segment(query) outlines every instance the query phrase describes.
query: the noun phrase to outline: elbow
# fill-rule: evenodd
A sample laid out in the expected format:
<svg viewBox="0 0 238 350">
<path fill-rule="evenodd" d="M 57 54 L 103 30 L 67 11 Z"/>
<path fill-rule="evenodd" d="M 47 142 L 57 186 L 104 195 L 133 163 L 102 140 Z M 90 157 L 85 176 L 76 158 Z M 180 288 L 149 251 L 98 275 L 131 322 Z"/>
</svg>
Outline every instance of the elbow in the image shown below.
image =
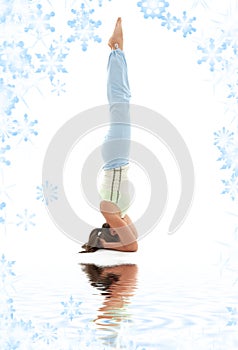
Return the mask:
<svg viewBox="0 0 238 350">
<path fill-rule="evenodd" d="M 126 247 L 125 251 L 130 252 L 137 252 L 138 250 L 138 245 L 137 241 L 136 241 L 132 243 Z"/>
</svg>

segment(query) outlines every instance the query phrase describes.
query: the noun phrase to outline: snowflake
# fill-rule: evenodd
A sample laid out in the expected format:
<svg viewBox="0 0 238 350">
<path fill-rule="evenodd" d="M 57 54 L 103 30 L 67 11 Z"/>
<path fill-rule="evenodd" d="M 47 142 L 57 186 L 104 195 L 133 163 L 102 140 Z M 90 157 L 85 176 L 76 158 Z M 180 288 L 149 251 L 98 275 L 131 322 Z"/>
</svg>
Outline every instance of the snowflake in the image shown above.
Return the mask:
<svg viewBox="0 0 238 350">
<path fill-rule="evenodd" d="M 217 26 L 220 30 L 221 35 L 220 36 L 221 40 L 228 40 L 231 46 L 234 50 L 235 53 L 237 50 L 238 38 L 237 40 L 238 30 L 237 18 L 238 14 L 238 5 L 237 0 L 234 1 L 232 0 L 229 1 L 227 1 L 227 6 L 224 7 L 225 12 L 219 14 L 220 19 L 216 20 L 215 22 Z"/>
<path fill-rule="evenodd" d="M 57 333 L 58 329 L 57 328 L 53 326 L 48 323 L 47 323 L 43 325 L 42 324 L 40 332 L 38 332 L 35 336 L 36 338 L 41 340 L 48 345 L 58 339 L 58 337 Z"/>
<path fill-rule="evenodd" d="M 15 225 L 23 227 L 24 231 L 29 231 L 27 230 L 31 227 L 29 226 L 35 226 L 35 223 L 31 220 L 37 215 L 33 214 L 30 214 L 28 211 L 28 209 L 25 209 L 23 212 L 23 214 L 19 214 L 15 215 L 21 220 Z"/>
<path fill-rule="evenodd" d="M 66 315 L 70 320 L 71 321 L 76 317 L 79 315 L 81 315 L 81 312 L 79 311 L 79 307 L 81 304 L 81 302 L 78 302 L 74 301 L 73 297 L 71 295 L 68 302 L 61 302 L 61 303 L 64 307 L 64 311 L 60 314 L 62 315 Z"/>
<path fill-rule="evenodd" d="M 31 61 L 31 55 L 28 54 L 28 49 L 24 47 L 24 41 L 15 42 L 11 42 L 4 41 L 0 47 L 0 65 L 3 69 L 3 73 L 10 73 L 13 79 L 22 78 L 29 78 L 33 68 Z"/>
<path fill-rule="evenodd" d="M 167 15 L 165 16 L 161 16 L 161 21 L 162 19 L 161 25 L 167 28 L 168 30 L 173 29 L 175 28 L 178 22 L 177 23 L 178 19 L 174 16 L 172 16 L 169 12 L 165 14 Z"/>
<path fill-rule="evenodd" d="M 222 44 L 219 48 L 216 44 L 215 46 L 215 39 L 211 38 L 209 40 L 209 44 L 204 47 L 200 45 L 196 48 L 204 54 L 204 56 L 196 62 L 199 64 L 201 64 L 205 62 L 208 62 L 210 69 L 211 72 L 214 72 L 216 63 L 219 62 L 224 62 L 224 60 L 222 56 L 223 51 L 227 49 L 227 45 L 226 43 L 222 43 Z"/>
<path fill-rule="evenodd" d="M 49 24 L 50 19 L 55 16 L 55 14 L 52 10 L 52 12 L 48 14 L 44 14 L 42 10 L 42 5 L 37 3 L 36 7 L 36 11 L 32 13 L 29 19 L 29 24 L 24 29 L 26 33 L 30 32 L 32 31 L 34 36 L 36 36 L 37 40 L 41 40 L 43 36 L 44 36 L 46 31 L 55 32 L 55 28 Z"/>
<path fill-rule="evenodd" d="M 196 31 L 195 27 L 194 29 L 192 24 L 196 19 L 196 17 L 188 18 L 187 15 L 186 10 L 185 12 L 184 10 L 182 19 L 177 19 L 177 23 L 178 23 L 177 27 L 172 30 L 175 31 L 181 30 L 183 34 L 183 37 L 185 37 L 189 34 L 191 34 Z"/>
<path fill-rule="evenodd" d="M 81 42 L 81 46 L 83 51 L 86 51 L 88 46 L 88 41 L 93 39 L 94 41 L 99 43 L 101 42 L 101 38 L 97 35 L 95 33 L 95 29 L 99 27 L 101 25 L 101 21 L 95 21 L 90 18 L 91 14 L 95 11 L 91 9 L 87 11 L 84 4 L 81 4 L 81 6 L 80 10 L 78 10 L 72 9 L 71 11 L 74 16 L 74 20 L 69 20 L 68 23 L 69 27 L 73 29 L 74 30 L 74 34 L 70 36 L 67 40 L 69 43 L 76 41 L 74 40 L 78 40 Z"/>
<path fill-rule="evenodd" d="M 58 199 L 58 186 L 53 185 L 47 181 L 45 181 L 45 183 L 41 186 L 37 186 L 37 191 L 38 191 L 36 199 L 38 200 L 42 200 L 42 202 L 46 202 L 44 203 L 48 206 L 50 202 L 54 202 L 53 201 Z"/>
<path fill-rule="evenodd" d="M 227 85 L 230 90 L 230 92 L 228 96 L 227 97 L 227 98 L 232 99 L 233 99 L 237 102 L 235 103 L 238 103 L 238 83 L 236 82 L 232 84 L 227 84 Z"/>
<path fill-rule="evenodd" d="M 224 127 L 221 130 L 214 132 L 214 138 L 215 140 L 214 145 L 216 145 L 219 149 L 223 149 L 228 146 L 229 146 L 233 143 L 234 137 L 234 132 L 231 132 Z"/>
<path fill-rule="evenodd" d="M 98 2 L 98 6 L 101 7 L 102 7 L 103 3 L 103 0 L 97 0 Z M 91 2 L 95 0 L 89 0 Z M 110 1 L 112 0 L 107 0 Z"/>
<path fill-rule="evenodd" d="M 15 86 L 14 85 L 6 84 L 4 82 L 3 78 L 0 78 L 0 115 L 2 119 L 3 115 L 3 114 L 10 115 L 11 115 L 12 109 L 16 108 L 15 107 L 15 105 L 19 100 L 17 96 L 16 97 L 13 90 Z"/>
<path fill-rule="evenodd" d="M 64 67 L 62 63 L 65 59 L 69 53 L 63 52 L 62 46 L 58 45 L 58 42 L 54 41 L 50 46 L 48 51 L 47 54 L 36 54 L 37 58 L 39 59 L 42 64 L 40 66 L 36 71 L 36 73 L 43 73 L 41 72 L 47 73 L 51 82 L 51 84 L 54 78 L 57 73 L 67 73 L 67 71 L 65 67 Z M 56 46 L 53 45 L 56 44 Z"/>
<path fill-rule="evenodd" d="M 4 224 L 5 222 L 5 214 L 3 218 L 3 216 L 0 216 L 0 224 Z M 6 203 L 4 202 L 3 201 L 0 205 L 0 210 L 2 210 L 6 207 Z"/>
<path fill-rule="evenodd" d="M 11 298 L 5 299 L 1 297 L 0 300 L 0 319 L 7 321 L 12 320 L 14 316 L 15 309 L 13 307 L 13 299 Z"/>
<path fill-rule="evenodd" d="M 232 169 L 232 172 L 236 175 L 234 176 L 238 176 L 238 143 L 237 146 L 235 142 L 232 143 L 226 144 L 226 146 L 222 148 L 222 147 L 217 146 L 220 152 L 220 155 L 217 161 L 223 161 L 224 165 L 220 168 L 223 169 Z"/>
<path fill-rule="evenodd" d="M 53 88 L 51 91 L 52 93 L 56 93 L 58 95 L 56 96 L 61 96 L 61 94 L 66 92 L 66 90 L 64 88 L 66 84 L 65 83 L 61 83 L 59 79 L 54 83 L 52 80 L 52 84 Z"/>
<path fill-rule="evenodd" d="M 12 137 L 17 135 L 16 124 L 17 124 L 17 120 L 13 120 L 12 117 L 5 115 L 4 114 L 0 120 L 0 140 L 3 142 Z"/>
<path fill-rule="evenodd" d="M 1 8 L 0 17 L 0 24 L 5 22 L 7 17 L 11 14 L 12 10 L 12 5 L 13 7 L 14 0 L 0 0 L 0 10 Z"/>
<path fill-rule="evenodd" d="M 15 263 L 15 261 L 10 261 L 6 260 L 6 258 L 4 254 L 2 254 L 2 257 L 0 261 L 0 277 L 3 283 L 4 281 L 5 283 L 6 278 L 10 276 L 15 276 L 15 274 L 12 270 L 12 268 Z"/>
<path fill-rule="evenodd" d="M 141 7 L 141 12 L 145 13 L 144 14 L 144 18 L 150 18 L 148 17 L 154 18 L 156 17 L 160 19 L 163 15 L 164 12 L 166 12 L 166 8 L 170 5 L 169 4 L 167 1 L 163 0 L 141 0 L 143 1 L 139 1 L 137 4 L 138 7 Z"/>
<path fill-rule="evenodd" d="M 18 119 L 17 124 L 17 134 L 20 135 L 21 138 L 20 143 L 23 139 L 25 142 L 30 141 L 31 143 L 31 135 L 37 136 L 39 132 L 35 131 L 34 127 L 38 122 L 37 120 L 31 121 L 30 122 L 27 114 L 24 115 L 24 119 L 21 123 Z"/>
<path fill-rule="evenodd" d="M 238 312 L 236 308 L 234 307 L 226 307 L 230 315 L 232 316 L 230 320 L 228 321 L 227 326 L 230 326 L 237 325 L 238 321 Z"/>
<path fill-rule="evenodd" d="M 10 150 L 11 147 L 8 145 L 4 147 L 1 147 L 0 150 L 0 163 L 3 164 L 7 165 L 8 166 L 12 163 L 4 157 L 6 156 L 2 156 L 3 153 L 4 155 L 6 151 Z"/>
<path fill-rule="evenodd" d="M 8 325 L 8 332 L 7 336 L 5 340 L 4 349 L 8 350 L 23 349 L 31 349 L 36 336 L 36 334 L 34 331 L 34 326 L 33 326 L 31 321 L 26 322 L 22 320 L 19 321 L 15 319 L 13 319 Z"/>
<path fill-rule="evenodd" d="M 233 173 L 230 180 L 222 180 L 222 182 L 225 186 L 225 188 L 222 192 L 222 194 L 229 194 L 230 196 L 233 201 L 238 197 L 238 177 Z"/>
<path fill-rule="evenodd" d="M 80 344 L 85 346 L 90 347 L 94 342 L 97 343 L 98 339 L 96 332 L 96 330 L 91 326 L 87 324 L 85 327 L 78 330 L 78 333 L 80 337 Z"/>
</svg>

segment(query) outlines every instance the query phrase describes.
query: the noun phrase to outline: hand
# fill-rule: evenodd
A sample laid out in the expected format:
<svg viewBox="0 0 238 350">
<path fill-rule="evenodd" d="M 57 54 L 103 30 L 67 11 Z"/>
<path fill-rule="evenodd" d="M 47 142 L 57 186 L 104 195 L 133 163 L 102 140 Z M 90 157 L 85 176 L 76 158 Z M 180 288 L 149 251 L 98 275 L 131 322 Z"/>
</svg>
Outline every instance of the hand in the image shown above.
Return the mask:
<svg viewBox="0 0 238 350">
<path fill-rule="evenodd" d="M 99 239 L 100 245 L 104 248 L 105 248 L 106 242 L 104 239 L 100 238 Z"/>
</svg>

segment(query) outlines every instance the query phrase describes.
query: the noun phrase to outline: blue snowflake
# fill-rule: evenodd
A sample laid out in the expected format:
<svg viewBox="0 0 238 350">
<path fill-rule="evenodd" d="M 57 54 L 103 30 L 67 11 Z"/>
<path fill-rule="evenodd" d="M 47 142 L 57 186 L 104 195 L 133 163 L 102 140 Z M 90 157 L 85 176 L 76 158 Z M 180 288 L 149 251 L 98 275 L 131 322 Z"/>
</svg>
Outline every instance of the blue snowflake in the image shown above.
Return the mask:
<svg viewBox="0 0 238 350">
<path fill-rule="evenodd" d="M 0 118 L 4 118 L 3 117 L 4 114 L 9 115 L 11 115 L 12 111 L 15 107 L 16 103 L 18 103 L 19 99 L 18 98 L 14 93 L 14 85 L 6 84 L 4 82 L 3 78 L 0 78 Z"/>
<path fill-rule="evenodd" d="M 172 16 L 171 13 L 168 12 L 168 13 L 165 14 L 167 15 L 161 16 L 161 21 L 162 19 L 161 25 L 167 28 L 168 30 L 176 28 L 178 21 L 177 17 L 176 16 Z"/>
<path fill-rule="evenodd" d="M 16 216 L 21 220 L 16 224 L 19 228 L 19 226 L 23 227 L 24 231 L 28 231 L 31 226 L 35 226 L 35 224 L 32 219 L 37 215 L 33 214 L 30 214 L 28 211 L 28 209 L 24 209 L 23 213 L 21 214 L 17 214 Z"/>
<path fill-rule="evenodd" d="M 37 3 L 36 7 L 36 11 L 30 16 L 28 26 L 24 29 L 26 33 L 31 32 L 33 32 L 33 35 L 36 36 L 37 40 L 41 40 L 43 36 L 44 36 L 46 31 L 55 32 L 55 28 L 49 23 L 51 19 L 51 18 L 55 16 L 55 14 L 53 11 L 48 14 L 44 14 L 42 9 L 42 5 Z"/>
<path fill-rule="evenodd" d="M 7 337 L 5 340 L 4 349 L 12 350 L 17 349 L 27 349 L 32 348 L 32 344 L 34 341 L 36 337 L 36 333 L 34 331 L 34 326 L 33 326 L 31 321 L 26 322 L 22 320 L 18 320 L 14 319 L 9 323 L 8 328 L 8 332 Z"/>
<path fill-rule="evenodd" d="M 2 210 L 6 207 L 6 203 L 4 202 L 3 201 L 0 205 L 0 210 Z M 4 224 L 5 222 L 5 217 L 1 216 L 0 217 L 0 224 Z"/>
<path fill-rule="evenodd" d="M 229 194 L 233 202 L 237 197 L 238 199 L 238 177 L 233 173 L 230 180 L 222 180 L 222 184 L 223 183 L 225 187 L 223 191 L 222 190 L 222 194 Z"/>
<path fill-rule="evenodd" d="M 36 54 L 37 57 L 42 64 L 40 66 L 36 71 L 36 73 L 47 73 L 51 82 L 51 84 L 54 78 L 57 73 L 67 73 L 67 69 L 63 66 L 62 61 L 63 63 L 68 54 L 66 47 L 61 45 L 57 41 L 53 41 L 53 44 L 51 44 L 48 50 L 47 54 Z M 65 48 L 65 53 L 64 51 Z"/>
<path fill-rule="evenodd" d="M 0 164 L 3 164 L 8 166 L 12 163 L 10 161 L 5 158 L 6 157 L 1 155 L 6 153 L 5 152 L 10 150 L 12 148 L 8 145 L 4 147 L 1 147 L 0 150 Z"/>
<path fill-rule="evenodd" d="M 97 21 L 97 22 L 91 19 L 90 17 L 94 11 L 93 9 L 86 10 L 85 5 L 86 4 L 81 4 L 81 6 L 80 10 L 78 10 L 72 9 L 71 11 L 74 16 L 74 20 L 69 20 L 68 23 L 69 27 L 73 29 L 74 33 L 74 34 L 70 36 L 67 40 L 69 43 L 79 40 L 81 43 L 82 50 L 85 51 L 87 50 L 89 40 L 94 40 L 94 41 L 99 43 L 101 42 L 101 38 L 97 35 L 95 33 L 95 29 L 99 27 L 101 25 L 101 21 Z"/>
<path fill-rule="evenodd" d="M 0 319 L 4 320 L 9 322 L 9 321 L 13 319 L 15 310 L 13 306 L 13 299 L 11 298 L 5 298 L 1 297 L 0 304 Z"/>
<path fill-rule="evenodd" d="M 58 329 L 50 324 L 51 323 L 46 323 L 41 326 L 41 330 L 35 334 L 35 338 L 41 340 L 48 345 L 52 343 L 56 340 L 58 339 Z"/>
<path fill-rule="evenodd" d="M 217 161 L 222 161 L 223 163 L 221 169 L 231 169 L 235 176 L 238 176 L 238 146 L 235 141 L 231 142 L 231 140 L 228 140 L 228 143 L 223 147 L 219 146 L 219 143 L 217 146 L 220 152 L 220 155 Z"/>
<path fill-rule="evenodd" d="M 188 18 L 187 15 L 186 10 L 185 12 L 184 10 L 182 19 L 177 19 L 177 23 L 178 25 L 172 30 L 176 32 L 176 31 L 181 30 L 183 34 L 183 37 L 187 37 L 188 34 L 191 34 L 196 31 L 192 24 L 196 19 L 196 17 Z"/>
<path fill-rule="evenodd" d="M 71 321 L 76 317 L 80 315 L 81 315 L 81 313 L 79 309 L 81 302 L 78 302 L 74 301 L 73 297 L 71 295 L 68 302 L 61 302 L 61 303 L 64 307 L 64 311 L 60 314 L 62 315 L 66 315 L 70 320 Z"/>
<path fill-rule="evenodd" d="M 137 3 L 137 6 L 141 8 L 141 12 L 144 13 L 144 18 L 146 18 L 146 19 L 150 17 L 154 19 L 156 17 L 160 19 L 166 11 L 169 6 L 169 2 L 168 2 L 164 0 L 142 0 Z"/>
<path fill-rule="evenodd" d="M 14 1 L 15 0 L 1 0 L 0 3 L 0 10 L 1 8 L 0 15 L 0 24 L 6 22 L 7 17 L 11 14 Z"/>
<path fill-rule="evenodd" d="M 100 6 L 101 8 L 103 4 L 103 0 L 97 0 L 99 8 Z M 89 0 L 91 2 L 95 0 Z M 112 0 L 107 0 L 110 1 Z"/>
<path fill-rule="evenodd" d="M 12 268 L 15 263 L 15 261 L 10 261 L 6 260 L 6 258 L 4 254 L 2 254 L 2 257 L 0 261 L 0 277 L 2 282 L 5 282 L 6 278 L 10 276 L 15 276 L 15 274 L 12 269 Z"/>
<path fill-rule="evenodd" d="M 3 69 L 3 73 L 10 73 L 13 79 L 21 78 L 28 78 L 32 72 L 33 66 L 31 62 L 31 55 L 28 53 L 28 49 L 24 47 L 24 41 L 15 42 L 11 42 L 4 41 L 0 47 L 0 65 Z"/>
<path fill-rule="evenodd" d="M 96 330 L 87 324 L 84 328 L 79 329 L 78 331 L 81 341 L 82 343 L 83 341 L 83 345 L 88 347 L 90 348 L 94 342 L 97 343 L 98 341 L 98 337 L 96 333 Z"/>
<path fill-rule="evenodd" d="M 230 91 L 229 96 L 228 94 L 227 98 L 232 99 L 234 99 L 238 104 L 238 82 L 236 82 L 232 84 L 227 84 L 228 87 Z"/>
<path fill-rule="evenodd" d="M 219 149 L 223 149 L 233 144 L 234 136 L 234 132 L 227 130 L 224 126 L 221 130 L 214 132 L 214 145 L 216 145 Z"/>
<path fill-rule="evenodd" d="M 211 38 L 209 40 L 209 44 L 205 46 L 198 45 L 197 49 L 203 53 L 204 54 L 202 58 L 197 61 L 198 64 L 203 64 L 201 63 L 207 62 L 209 65 L 211 73 L 212 72 L 214 72 L 216 64 L 221 62 L 224 63 L 224 59 L 222 56 L 223 51 L 227 49 L 227 43 L 222 43 L 221 46 L 216 45 L 215 43 L 215 39 Z"/>
<path fill-rule="evenodd" d="M 16 136 L 18 132 L 17 131 L 16 126 L 17 128 L 17 120 L 13 120 L 11 116 L 3 115 L 1 119 L 0 120 L 0 140 L 4 143 L 8 138 L 9 140 L 12 136 Z"/>
<path fill-rule="evenodd" d="M 234 307 L 227 307 L 226 306 L 227 310 L 231 316 L 231 319 L 228 321 L 227 326 L 231 326 L 236 325 L 238 324 L 238 312 L 236 308 Z"/>
<path fill-rule="evenodd" d="M 38 125 L 38 121 L 37 120 L 29 121 L 28 115 L 26 113 L 24 116 L 24 120 L 21 122 L 19 119 L 17 122 L 17 135 L 19 135 L 21 139 L 20 141 L 24 140 L 25 142 L 30 141 L 31 143 L 31 137 L 32 135 L 37 136 L 38 134 L 38 132 L 34 128 L 37 123 Z"/>
<path fill-rule="evenodd" d="M 50 202 L 54 202 L 53 201 L 58 199 L 58 186 L 56 186 L 52 184 L 47 181 L 45 181 L 45 183 L 41 186 L 37 186 L 37 195 L 36 199 L 39 200 L 40 200 L 46 204 L 48 206 Z"/>
<path fill-rule="evenodd" d="M 64 93 L 67 91 L 64 88 L 66 84 L 61 82 L 59 79 L 56 82 L 52 81 L 53 90 L 52 88 L 51 92 L 53 93 L 55 93 L 58 95 L 56 96 L 61 96 L 63 92 Z"/>
</svg>

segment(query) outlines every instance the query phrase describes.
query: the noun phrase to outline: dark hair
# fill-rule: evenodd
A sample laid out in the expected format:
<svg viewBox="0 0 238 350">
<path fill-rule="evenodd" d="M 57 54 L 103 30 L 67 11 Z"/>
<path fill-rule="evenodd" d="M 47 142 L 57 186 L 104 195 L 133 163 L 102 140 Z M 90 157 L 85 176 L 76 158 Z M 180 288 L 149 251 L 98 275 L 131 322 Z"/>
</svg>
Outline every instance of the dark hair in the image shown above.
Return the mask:
<svg viewBox="0 0 238 350">
<path fill-rule="evenodd" d="M 108 242 L 119 242 L 120 240 L 118 235 L 111 235 L 110 229 L 110 225 L 108 223 L 104 223 L 101 228 L 96 228 L 92 230 L 89 236 L 88 242 L 83 245 L 82 244 L 82 248 L 86 250 L 79 253 L 83 253 L 94 252 L 98 250 L 104 248 L 101 246 L 100 239 L 101 238 Z"/>
<path fill-rule="evenodd" d="M 120 275 L 113 273 L 107 273 L 105 277 L 102 275 L 105 268 L 105 267 L 98 266 L 94 264 L 82 264 L 81 262 L 82 270 L 85 272 L 89 279 L 91 285 L 99 290 L 103 292 L 110 291 L 110 289 L 111 285 L 119 281 L 119 279 Z M 103 293 L 101 294 L 105 294 L 107 293 Z"/>
</svg>

